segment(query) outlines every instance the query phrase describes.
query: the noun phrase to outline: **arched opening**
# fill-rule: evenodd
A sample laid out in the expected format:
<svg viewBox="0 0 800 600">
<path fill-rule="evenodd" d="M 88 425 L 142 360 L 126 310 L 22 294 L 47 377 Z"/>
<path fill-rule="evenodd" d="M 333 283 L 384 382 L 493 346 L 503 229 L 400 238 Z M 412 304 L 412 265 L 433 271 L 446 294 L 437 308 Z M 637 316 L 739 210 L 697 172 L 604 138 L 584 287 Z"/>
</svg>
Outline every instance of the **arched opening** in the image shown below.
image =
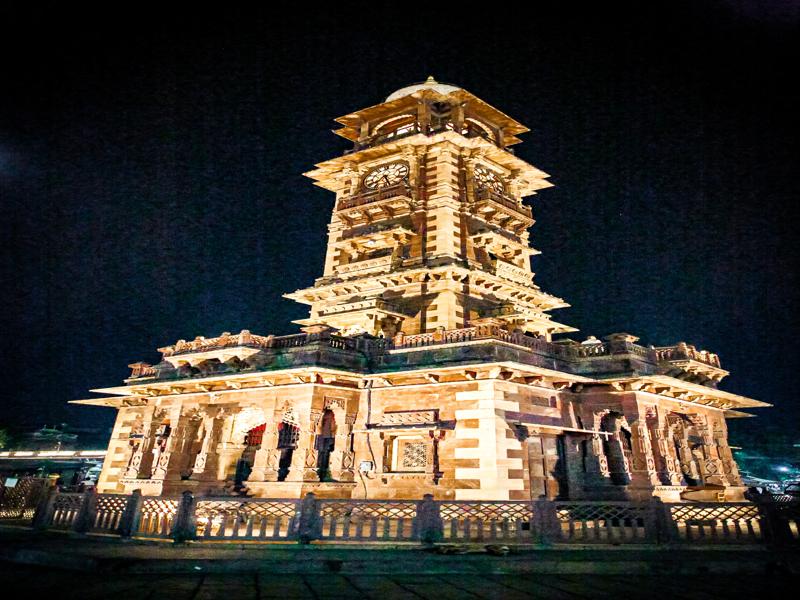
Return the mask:
<svg viewBox="0 0 800 600">
<path fill-rule="evenodd" d="M 603 450 L 607 459 L 611 480 L 616 485 L 626 485 L 630 482 L 626 466 L 625 453 L 630 451 L 630 432 L 622 428 L 622 415 L 612 411 L 605 414 L 602 418 L 600 424 L 601 431 L 611 434 L 603 436 Z"/>
<path fill-rule="evenodd" d="M 410 134 L 415 133 L 417 129 L 416 116 L 412 114 L 404 114 L 393 117 L 382 122 L 373 128 L 373 141 L 382 141 Z"/>
<path fill-rule="evenodd" d="M 177 373 L 180 378 L 184 378 L 193 377 L 202 373 L 199 368 L 192 366 L 188 361 L 183 361 L 179 363 L 177 369 Z"/>
<path fill-rule="evenodd" d="M 244 440 L 245 447 L 240 458 L 237 462 L 234 480 L 235 489 L 240 490 L 252 471 L 256 452 L 261 446 L 263 440 L 263 436 L 267 425 L 263 423 L 247 431 Z"/>
<path fill-rule="evenodd" d="M 278 424 L 278 435 L 277 448 L 280 452 L 278 468 L 278 481 L 285 481 L 289 473 L 294 451 L 297 446 L 300 434 L 300 429 L 294 424 L 285 420 Z"/>
<path fill-rule="evenodd" d="M 334 413 L 330 409 L 326 409 L 323 414 L 319 433 L 316 439 L 316 448 L 318 455 L 317 468 L 320 481 L 331 481 L 330 466 L 330 457 L 335 445 L 336 425 Z"/>
<path fill-rule="evenodd" d="M 685 482 L 689 486 L 698 486 L 703 484 L 702 476 L 697 468 L 699 455 L 702 456 L 702 451 L 698 447 L 701 440 L 696 428 L 690 419 L 685 415 L 678 413 L 669 413 L 668 422 L 672 435 L 676 461 Z"/>
<path fill-rule="evenodd" d="M 494 142 L 494 133 L 490 127 L 476 119 L 467 117 L 464 121 L 464 125 L 462 133 L 466 137 L 482 137 L 490 141 Z"/>
</svg>

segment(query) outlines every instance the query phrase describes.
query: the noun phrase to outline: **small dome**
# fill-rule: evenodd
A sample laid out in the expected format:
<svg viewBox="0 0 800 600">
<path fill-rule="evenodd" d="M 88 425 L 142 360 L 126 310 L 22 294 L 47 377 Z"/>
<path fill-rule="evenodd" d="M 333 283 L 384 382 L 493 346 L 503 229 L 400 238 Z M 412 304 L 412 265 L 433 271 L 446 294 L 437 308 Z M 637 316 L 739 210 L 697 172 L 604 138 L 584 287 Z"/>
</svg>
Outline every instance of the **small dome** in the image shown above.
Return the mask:
<svg viewBox="0 0 800 600">
<path fill-rule="evenodd" d="M 432 90 L 442 94 L 449 94 L 462 88 L 455 86 L 438 82 L 430 75 L 425 82 L 411 85 L 400 89 L 396 91 L 387 97 L 386 102 L 392 101 L 399 98 L 406 96 L 421 90 Z"/>
</svg>

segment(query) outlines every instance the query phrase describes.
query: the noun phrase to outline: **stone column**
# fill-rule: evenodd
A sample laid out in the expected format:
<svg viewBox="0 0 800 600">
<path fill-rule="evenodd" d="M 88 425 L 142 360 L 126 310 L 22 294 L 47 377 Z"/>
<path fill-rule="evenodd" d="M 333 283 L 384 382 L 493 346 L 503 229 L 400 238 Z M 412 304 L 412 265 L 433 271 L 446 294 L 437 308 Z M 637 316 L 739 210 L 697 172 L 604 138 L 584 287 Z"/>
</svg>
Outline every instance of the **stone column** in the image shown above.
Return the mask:
<svg viewBox="0 0 800 600">
<path fill-rule="evenodd" d="M 724 469 L 722 461 L 719 454 L 719 448 L 710 432 L 706 430 L 703 434 L 703 443 L 705 459 L 702 468 L 705 483 L 727 486 L 729 482 Z"/>
<path fill-rule="evenodd" d="M 140 445 L 137 451 L 138 456 L 132 458 L 132 462 L 136 462 L 138 466 L 135 477 L 148 479 L 150 478 L 154 467 L 152 450 L 156 441 L 156 432 L 166 412 L 153 406 L 145 415 L 145 423 L 143 427 L 143 437 Z"/>
<path fill-rule="evenodd" d="M 675 486 L 681 485 L 681 476 L 674 457 L 674 448 L 670 431 L 666 424 L 663 413 L 654 408 L 647 416 L 647 424 L 658 475 L 663 484 Z"/>
<path fill-rule="evenodd" d="M 326 402 L 326 409 L 330 409 L 333 413 L 336 430 L 333 449 L 330 454 L 330 466 L 329 466 L 331 478 L 335 481 L 344 481 L 343 477 L 347 477 L 347 471 L 345 467 L 347 453 L 352 454 L 350 450 L 350 425 L 348 427 L 344 404 L 344 401 L 338 401 Z M 353 480 L 352 465 L 352 460 L 351 464 L 348 482 Z"/>
<path fill-rule="evenodd" d="M 217 475 L 218 459 L 216 450 L 221 432 L 221 418 L 224 413 L 214 408 L 209 408 L 203 418 L 203 425 L 204 435 L 202 445 L 200 451 L 195 458 L 190 479 L 205 481 L 217 479 Z"/>
<path fill-rule="evenodd" d="M 646 424 L 643 420 L 638 420 L 631 425 L 633 461 L 632 468 L 632 483 L 647 486 L 653 486 L 660 485 L 661 482 L 658 476 L 654 454 Z"/>
<path fill-rule="evenodd" d="M 676 454 L 681 471 L 684 476 L 695 480 L 700 481 L 702 477 L 695 459 L 687 440 L 682 437 L 678 439 L 678 443 L 676 449 Z"/>
<path fill-rule="evenodd" d="M 289 471 L 286 481 L 300 482 L 305 481 L 320 481 L 316 470 L 317 462 L 317 454 L 314 444 L 316 437 L 316 429 L 323 411 L 311 409 L 308 420 L 302 419 L 298 426 L 300 430 L 298 444 L 293 453 Z"/>
<path fill-rule="evenodd" d="M 166 478 L 175 480 L 190 476 L 193 472 L 193 468 L 196 460 L 198 437 L 203 420 L 203 416 L 199 409 L 193 409 L 179 419 L 179 429 L 172 445 L 172 456 L 168 466 Z"/>
<path fill-rule="evenodd" d="M 179 405 L 170 408 L 169 414 L 170 432 L 163 451 L 157 455 L 157 462 L 154 466 L 151 479 L 160 480 L 166 479 L 172 463 L 173 450 L 179 447 L 179 442 L 190 416 L 186 414 L 182 414 L 181 406 Z"/>
<path fill-rule="evenodd" d="M 726 437 L 717 437 L 716 440 L 718 451 L 723 467 L 723 471 L 727 478 L 730 485 L 738 486 L 742 485 L 741 477 L 730 447 L 728 444 Z"/>
<path fill-rule="evenodd" d="M 135 429 L 130 433 L 133 434 L 135 430 L 141 432 L 137 442 L 130 443 L 134 440 L 129 437 L 130 453 L 128 463 L 123 474 L 123 478 L 137 478 L 143 457 L 144 447 L 148 441 L 147 436 L 150 431 L 152 418 L 152 409 L 146 409 Z"/>
</svg>

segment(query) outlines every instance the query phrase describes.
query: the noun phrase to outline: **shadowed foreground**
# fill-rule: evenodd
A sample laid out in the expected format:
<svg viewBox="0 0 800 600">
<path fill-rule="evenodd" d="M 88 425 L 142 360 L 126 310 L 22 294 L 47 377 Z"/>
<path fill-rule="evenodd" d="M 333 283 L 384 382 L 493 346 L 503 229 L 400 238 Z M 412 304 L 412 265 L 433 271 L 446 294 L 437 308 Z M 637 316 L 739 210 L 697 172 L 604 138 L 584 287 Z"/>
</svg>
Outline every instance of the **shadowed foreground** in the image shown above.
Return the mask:
<svg viewBox="0 0 800 600">
<path fill-rule="evenodd" d="M 439 600 L 454 598 L 478 598 L 512 600 L 519 598 L 561 599 L 566 598 L 638 598 L 667 597 L 696 599 L 727 598 L 778 598 L 798 584 L 798 578 L 789 576 L 766 577 L 713 575 L 684 577 L 679 580 L 671 576 L 539 575 L 363 575 L 277 575 L 265 573 L 174 575 L 133 574 L 107 575 L 69 572 L 47 568 L 0 563 L 0 583 L 5 590 L 25 591 L 30 596 L 44 595 L 61 598 L 101 599 L 124 595 L 125 600 L 156 598 L 187 599 L 232 598 L 243 600 L 266 598 L 427 598 Z"/>
</svg>

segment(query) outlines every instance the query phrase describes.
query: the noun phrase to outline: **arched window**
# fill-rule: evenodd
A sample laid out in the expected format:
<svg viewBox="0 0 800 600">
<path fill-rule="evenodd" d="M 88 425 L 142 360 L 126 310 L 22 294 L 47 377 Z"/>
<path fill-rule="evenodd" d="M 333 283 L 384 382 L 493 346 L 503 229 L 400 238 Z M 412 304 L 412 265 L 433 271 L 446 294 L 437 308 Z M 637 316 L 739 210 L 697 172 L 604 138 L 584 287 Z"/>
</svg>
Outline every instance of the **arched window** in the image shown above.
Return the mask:
<svg viewBox="0 0 800 600">
<path fill-rule="evenodd" d="M 416 132 L 417 128 L 415 115 L 411 114 L 405 114 L 393 117 L 382 122 L 375 126 L 373 130 L 373 139 L 380 141 L 391 139 Z"/>
<path fill-rule="evenodd" d="M 493 132 L 489 126 L 473 118 L 466 118 L 464 121 L 464 128 L 462 134 L 468 137 L 483 137 L 491 141 L 494 141 L 495 137 Z"/>
<path fill-rule="evenodd" d="M 237 490 L 242 488 L 244 483 L 250 475 L 254 461 L 256 451 L 261 447 L 266 426 L 264 423 L 250 429 L 245 435 L 244 440 L 245 447 L 239 460 L 237 461 L 234 479 L 234 485 Z"/>
<path fill-rule="evenodd" d="M 622 415 L 616 412 L 611 411 L 604 415 L 601 420 L 601 430 L 613 435 L 603 436 L 603 450 L 607 459 L 612 482 L 617 485 L 626 485 L 630 482 L 629 477 L 625 463 L 624 453 L 625 449 L 625 436 L 622 427 Z"/>
<path fill-rule="evenodd" d="M 330 480 L 330 457 L 335 445 L 336 424 L 334 414 L 330 409 L 326 409 L 323 414 L 320 428 L 320 432 L 316 440 L 316 447 L 318 454 L 318 458 L 317 467 L 320 480 L 325 481 Z"/>
<path fill-rule="evenodd" d="M 299 439 L 300 431 L 298 427 L 292 423 L 284 421 L 278 425 L 278 438 L 277 449 L 283 449 L 296 448 Z"/>
<path fill-rule="evenodd" d="M 300 434 L 300 430 L 298 426 L 288 420 L 284 416 L 284 420 L 278 424 L 278 433 L 277 448 L 280 452 L 278 467 L 278 481 L 285 481 L 289 473 L 292 461 L 294 451 L 298 445 Z"/>
</svg>

